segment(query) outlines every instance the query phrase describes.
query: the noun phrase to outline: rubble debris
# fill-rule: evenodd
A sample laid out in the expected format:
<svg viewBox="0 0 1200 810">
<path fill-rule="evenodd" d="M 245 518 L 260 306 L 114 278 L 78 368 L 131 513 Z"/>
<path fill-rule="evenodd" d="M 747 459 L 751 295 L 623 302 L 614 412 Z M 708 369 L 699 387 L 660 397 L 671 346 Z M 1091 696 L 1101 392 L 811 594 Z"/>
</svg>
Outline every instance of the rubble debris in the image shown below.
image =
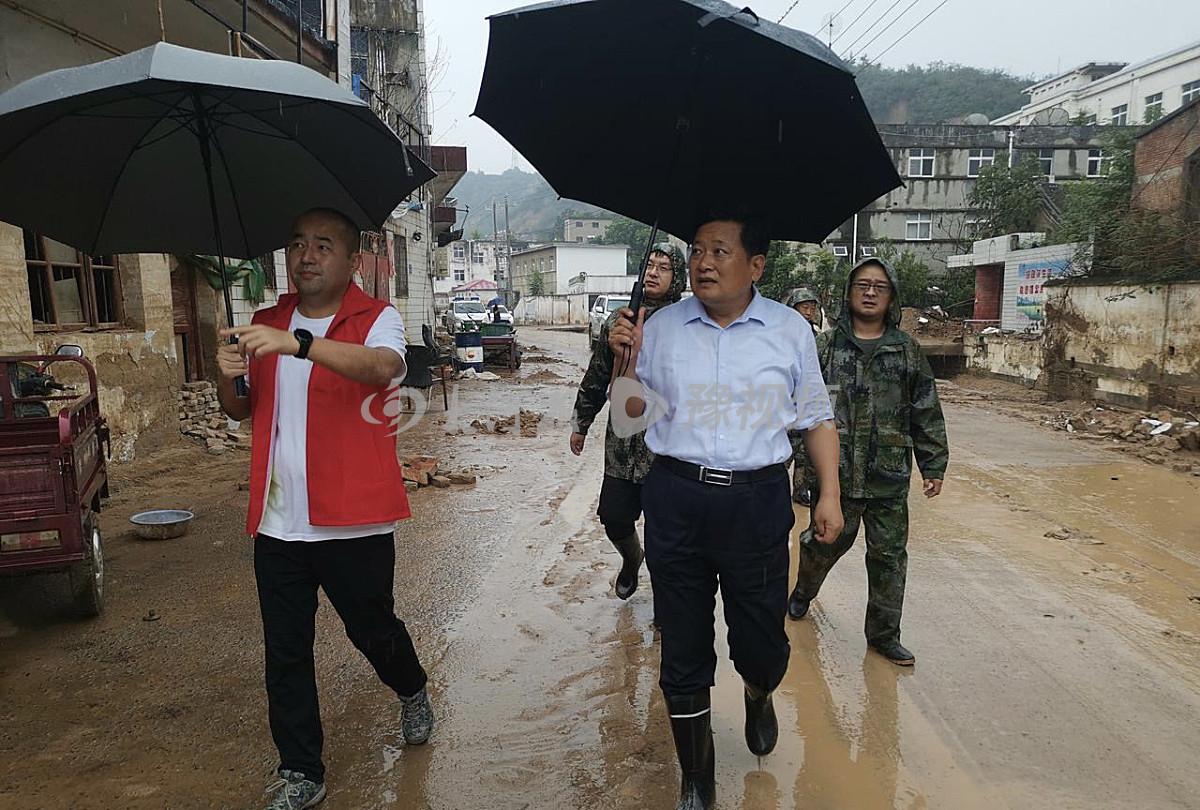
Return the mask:
<svg viewBox="0 0 1200 810">
<path fill-rule="evenodd" d="M 538 425 L 543 417 L 540 412 L 532 411 L 522 408 L 520 411 L 520 435 L 525 438 L 532 438 L 537 436 L 538 432 Z"/>
<path fill-rule="evenodd" d="M 475 474 L 466 472 L 459 472 L 455 473 L 450 473 L 447 477 L 450 483 L 457 485 L 474 485 L 477 481 L 477 477 Z"/>
<path fill-rule="evenodd" d="M 186 437 L 203 443 L 207 451 L 213 454 L 220 454 L 230 447 L 249 447 L 251 437 L 229 429 L 229 422 L 221 410 L 215 385 L 209 381 L 196 381 L 183 384 L 177 395 L 177 411 L 180 433 Z"/>
<path fill-rule="evenodd" d="M 430 477 L 429 481 L 432 486 L 443 489 L 451 487 L 452 482 L 449 477 L 441 475 L 434 475 Z"/>
<path fill-rule="evenodd" d="M 1043 537 L 1070 542 L 1082 545 L 1104 545 L 1104 542 L 1087 533 L 1071 527 L 1062 527 L 1045 533 Z"/>
</svg>

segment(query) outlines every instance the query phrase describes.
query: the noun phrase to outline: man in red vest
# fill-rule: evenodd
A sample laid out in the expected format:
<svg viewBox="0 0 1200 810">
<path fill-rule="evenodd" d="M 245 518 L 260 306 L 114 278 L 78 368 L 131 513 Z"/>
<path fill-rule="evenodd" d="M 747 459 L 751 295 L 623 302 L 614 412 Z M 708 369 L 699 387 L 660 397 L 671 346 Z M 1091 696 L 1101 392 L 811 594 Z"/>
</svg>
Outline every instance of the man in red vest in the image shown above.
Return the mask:
<svg viewBox="0 0 1200 810">
<path fill-rule="evenodd" d="M 424 672 L 404 624 L 394 614 L 395 523 L 411 515 L 389 423 L 362 417 L 363 403 L 373 397 L 383 401 L 387 387 L 406 374 L 404 324 L 393 306 L 368 296 L 351 280 L 359 261 L 360 232 L 348 217 L 333 209 L 314 209 L 297 218 L 286 251 L 288 273 L 297 293 L 281 295 L 278 304 L 256 313 L 250 326 L 222 330 L 222 336 L 236 335 L 239 343 L 219 348 L 219 402 L 233 420 L 253 419 L 253 434 L 247 531 L 254 538 L 254 564 L 264 631 L 269 724 L 281 758 L 270 810 L 310 809 L 325 798 L 322 738 L 313 654 L 318 586 L 343 620 L 348 637 L 370 662 L 382 681 L 400 696 L 402 736 L 409 745 L 426 743 L 434 726 Z M 251 391 L 248 399 L 236 397 L 234 379 L 246 375 Z"/>
</svg>

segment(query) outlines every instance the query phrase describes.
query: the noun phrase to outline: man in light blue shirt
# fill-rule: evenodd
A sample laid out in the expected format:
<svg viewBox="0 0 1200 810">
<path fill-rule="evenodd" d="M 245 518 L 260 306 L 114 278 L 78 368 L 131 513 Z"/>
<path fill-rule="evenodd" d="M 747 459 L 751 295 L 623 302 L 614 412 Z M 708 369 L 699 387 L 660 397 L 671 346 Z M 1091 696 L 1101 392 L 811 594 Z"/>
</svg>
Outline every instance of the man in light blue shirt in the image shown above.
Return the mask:
<svg viewBox="0 0 1200 810">
<path fill-rule="evenodd" d="M 763 274 L 770 239 L 764 226 L 753 217 L 721 214 L 709 218 L 697 229 L 688 266 L 694 297 L 661 310 L 649 324 L 629 311 L 610 330 L 610 345 L 617 360 L 611 395 L 614 417 L 647 424 L 646 445 L 658 456 L 643 485 L 646 551 L 662 645 L 660 685 L 665 695 L 683 776 L 679 809 L 711 808 L 715 792 L 709 692 L 715 675 L 713 611 L 718 584 L 722 592 L 732 661 L 745 682 L 746 742 L 752 752 L 761 756 L 773 750 L 779 732 L 770 696 L 786 672 L 790 649 L 784 628 L 788 591 L 788 538 L 795 521 L 785 463 L 794 454 L 786 431 L 800 429 L 821 483 L 821 497 L 813 513 L 817 540 L 832 543 L 842 528 L 838 474 L 838 440 L 810 326 L 798 313 L 759 294 L 753 285 Z"/>
</svg>

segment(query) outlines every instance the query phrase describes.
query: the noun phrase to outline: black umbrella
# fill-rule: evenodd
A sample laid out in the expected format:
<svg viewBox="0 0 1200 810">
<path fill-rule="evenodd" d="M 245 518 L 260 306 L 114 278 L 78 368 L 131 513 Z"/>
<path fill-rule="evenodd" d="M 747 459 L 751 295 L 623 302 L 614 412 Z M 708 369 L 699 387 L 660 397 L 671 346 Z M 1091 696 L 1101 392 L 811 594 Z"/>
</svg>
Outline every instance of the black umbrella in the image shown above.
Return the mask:
<svg viewBox="0 0 1200 810">
<path fill-rule="evenodd" d="M 219 255 L 223 274 L 225 256 L 257 257 L 285 243 L 293 217 L 312 207 L 337 207 L 364 229 L 377 228 L 412 191 L 435 176 L 358 97 L 310 69 L 288 62 L 235 58 L 162 43 L 117 58 L 34 77 L 0 96 L 0 219 L 43 233 L 90 254 L 173 252 Z M 230 326 L 234 322 L 227 277 L 224 298 Z"/>
<path fill-rule="evenodd" d="M 556 0 L 493 16 L 485 73 L 475 113 L 520 150 L 561 196 L 585 201 L 688 238 L 705 211 L 747 209 L 768 219 L 774 238 L 818 242 L 854 212 L 901 183 L 846 64 L 813 36 L 762 19 L 719 0 Z M 640 300 L 640 276 L 634 304 Z"/>
</svg>

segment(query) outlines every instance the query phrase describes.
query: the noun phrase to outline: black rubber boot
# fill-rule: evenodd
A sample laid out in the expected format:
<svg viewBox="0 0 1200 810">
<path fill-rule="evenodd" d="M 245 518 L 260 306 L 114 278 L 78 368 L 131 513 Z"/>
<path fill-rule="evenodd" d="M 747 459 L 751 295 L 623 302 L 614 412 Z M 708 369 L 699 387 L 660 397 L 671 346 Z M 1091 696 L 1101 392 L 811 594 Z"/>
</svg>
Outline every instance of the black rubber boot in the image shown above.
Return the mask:
<svg viewBox="0 0 1200 810">
<path fill-rule="evenodd" d="M 798 585 L 790 596 L 788 604 L 788 615 L 793 619 L 798 620 L 806 616 L 809 610 L 811 600 L 803 597 L 800 592 Z"/>
<path fill-rule="evenodd" d="M 636 592 L 639 582 L 639 572 L 644 555 L 636 531 L 618 541 L 613 541 L 614 545 L 620 553 L 623 559 L 623 565 L 616 579 L 615 592 L 620 599 L 627 600 Z"/>
<path fill-rule="evenodd" d="M 745 684 L 745 738 L 749 751 L 758 756 L 764 756 L 772 752 L 778 740 L 778 725 L 771 692 L 762 690 L 749 684 Z"/>
<path fill-rule="evenodd" d="M 893 663 L 899 666 L 913 666 L 915 663 L 915 656 L 896 640 L 887 642 L 869 643 L 869 646 L 878 653 Z"/>
<path fill-rule="evenodd" d="M 715 803 L 715 762 L 711 726 L 710 696 L 707 690 L 693 695 L 666 697 L 672 732 L 682 773 L 680 797 L 676 810 L 711 810 Z"/>
</svg>

